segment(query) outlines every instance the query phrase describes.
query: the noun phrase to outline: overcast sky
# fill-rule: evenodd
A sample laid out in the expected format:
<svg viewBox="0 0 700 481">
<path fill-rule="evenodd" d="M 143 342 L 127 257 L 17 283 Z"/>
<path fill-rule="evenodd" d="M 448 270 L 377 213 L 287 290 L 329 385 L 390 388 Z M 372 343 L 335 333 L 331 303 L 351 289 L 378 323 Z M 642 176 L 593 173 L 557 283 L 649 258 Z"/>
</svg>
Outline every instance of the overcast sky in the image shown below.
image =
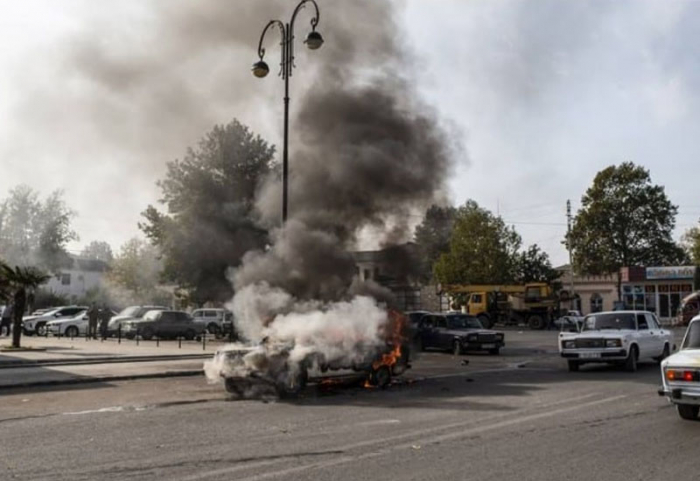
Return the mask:
<svg viewBox="0 0 700 481">
<path fill-rule="evenodd" d="M 416 0 L 401 2 L 397 20 L 412 59 L 403 73 L 414 79 L 427 104 L 436 109 L 443 123 L 464 147 L 448 189 L 455 204 L 471 197 L 515 225 L 527 244 L 539 243 L 557 265 L 568 259 L 560 243 L 565 230 L 565 202 L 571 198 L 575 209 L 597 170 L 628 159 L 651 170 L 652 180 L 665 186 L 670 199 L 680 207 L 677 236 L 700 218 L 700 196 L 696 193 L 700 124 L 700 59 L 696 50 L 700 40 L 700 2 L 664 1 L 573 1 Z M 189 38 L 187 28 L 168 29 L 169 23 L 196 16 L 198 1 L 0 0 L 0 186 L 4 191 L 23 182 L 45 193 L 63 188 L 68 205 L 78 212 L 73 225 L 82 238 L 70 248 L 75 249 L 93 240 L 106 240 L 115 248 L 138 232 L 139 213 L 159 198 L 155 182 L 164 173 L 166 162 L 179 157 L 215 124 L 237 117 L 276 144 L 281 134 L 281 81 L 258 82 L 250 75 L 249 66 L 255 60 L 256 36 L 251 37 L 249 50 L 217 36 Z M 323 25 L 319 25 L 327 42 L 333 42 L 332 25 Z M 292 97 L 303 86 L 303 77 L 294 78 Z M 252 4 L 220 1 L 223 8 Z M 256 99 L 240 92 L 260 91 Z M 298 63 L 314 61 L 300 55 Z"/>
</svg>

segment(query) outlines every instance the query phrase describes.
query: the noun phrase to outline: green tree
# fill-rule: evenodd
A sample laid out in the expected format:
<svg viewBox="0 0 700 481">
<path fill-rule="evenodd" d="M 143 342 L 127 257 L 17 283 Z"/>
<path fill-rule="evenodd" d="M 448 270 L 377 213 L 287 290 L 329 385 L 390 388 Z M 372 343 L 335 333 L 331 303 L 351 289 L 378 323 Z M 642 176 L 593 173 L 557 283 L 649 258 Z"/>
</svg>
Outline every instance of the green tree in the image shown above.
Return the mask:
<svg viewBox="0 0 700 481">
<path fill-rule="evenodd" d="M 80 255 L 85 258 L 90 259 L 99 260 L 109 264 L 113 261 L 114 257 L 111 247 L 107 242 L 101 241 L 93 241 L 83 248 Z"/>
<path fill-rule="evenodd" d="M 274 172 L 274 148 L 235 119 L 225 126 L 217 126 L 202 139 L 197 147 L 189 149 L 183 159 L 168 163 L 166 178 L 159 182 L 167 212 L 163 213 L 150 205 L 143 214 L 145 221 L 139 225 L 153 244 L 159 248 L 163 256 L 165 278 L 188 290 L 195 303 L 229 300 L 233 289 L 227 278 L 227 269 L 237 266 L 246 252 L 264 247 L 267 241 L 267 231 L 256 225 L 254 211 L 255 194 L 264 179 Z"/>
<path fill-rule="evenodd" d="M 13 308 L 12 345 L 13 348 L 21 348 L 20 343 L 22 327 L 22 320 L 27 304 L 28 292 L 31 297 L 31 292 L 50 278 L 36 267 L 23 267 L 17 266 L 13 268 L 0 260 L 0 294 L 7 300 L 11 300 Z"/>
<path fill-rule="evenodd" d="M 582 197 L 582 206 L 575 218 L 568 241 L 573 249 L 575 269 L 581 273 L 594 275 L 618 272 L 622 266 L 639 266 L 670 265 L 682 263 L 686 257 L 682 249 L 671 239 L 678 207 L 670 202 L 662 186 L 652 184 L 649 171 L 630 162 L 625 162 L 617 166 L 611 166 L 597 173 L 591 186 Z"/>
<path fill-rule="evenodd" d="M 552 283 L 557 280 L 560 276 L 559 272 L 553 269 L 547 253 L 541 250 L 537 244 L 533 244 L 526 250 L 519 253 L 516 262 L 516 279 L 519 283 L 542 282 Z"/>
<path fill-rule="evenodd" d="M 119 252 L 112 262 L 111 268 L 106 277 L 106 284 L 110 300 L 120 305 L 150 303 L 159 296 L 158 291 L 162 270 L 162 263 L 158 249 L 145 240 L 134 238 L 122 245 Z"/>
<path fill-rule="evenodd" d="M 473 200 L 469 200 L 457 211 L 451 236 L 449 251 L 441 255 L 434 267 L 435 278 L 442 284 L 502 284 L 514 282 L 517 272 L 517 253 L 521 244 L 521 238 L 513 228 L 506 226 L 502 219 L 493 215 L 490 211 L 482 208 Z"/>
<path fill-rule="evenodd" d="M 25 185 L 20 185 L 11 190 L 7 199 L 0 204 L 0 256 L 12 265 L 36 265 L 49 271 L 54 271 L 71 264 L 66 248 L 67 243 L 78 238 L 70 225 L 74 213 L 66 205 L 61 191 L 52 192 L 42 203 L 37 192 Z"/>
<path fill-rule="evenodd" d="M 420 261 L 420 275 L 423 281 L 430 281 L 433 276 L 433 267 L 440 255 L 449 251 L 450 243 L 450 238 L 454 224 L 454 220 L 457 209 L 451 206 L 444 207 L 433 205 L 427 211 L 421 224 L 416 227 L 414 238 L 417 248 Z"/>
<path fill-rule="evenodd" d="M 697 266 L 700 265 L 700 227 L 695 226 L 689 229 L 685 232 L 682 238 L 681 243 L 691 261 Z"/>
</svg>

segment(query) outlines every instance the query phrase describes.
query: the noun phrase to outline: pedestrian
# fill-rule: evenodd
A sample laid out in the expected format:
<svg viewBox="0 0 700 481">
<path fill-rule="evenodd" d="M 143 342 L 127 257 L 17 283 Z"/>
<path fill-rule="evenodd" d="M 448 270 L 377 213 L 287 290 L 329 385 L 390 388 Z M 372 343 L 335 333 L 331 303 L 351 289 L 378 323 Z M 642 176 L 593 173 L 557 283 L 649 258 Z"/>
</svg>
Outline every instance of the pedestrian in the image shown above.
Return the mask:
<svg viewBox="0 0 700 481">
<path fill-rule="evenodd" d="M 103 339 L 107 337 L 107 333 L 108 325 L 109 321 L 112 316 L 112 312 L 105 303 L 100 310 L 99 316 L 100 326 L 100 334 Z"/>
<path fill-rule="evenodd" d="M 4 331 L 6 336 L 10 337 L 11 331 L 13 312 L 13 305 L 9 302 L 4 309 L 0 321 L 0 336 L 2 336 Z"/>
<path fill-rule="evenodd" d="M 99 315 L 99 310 L 94 302 L 93 302 L 88 312 L 88 337 L 97 338 L 97 326 Z"/>
</svg>

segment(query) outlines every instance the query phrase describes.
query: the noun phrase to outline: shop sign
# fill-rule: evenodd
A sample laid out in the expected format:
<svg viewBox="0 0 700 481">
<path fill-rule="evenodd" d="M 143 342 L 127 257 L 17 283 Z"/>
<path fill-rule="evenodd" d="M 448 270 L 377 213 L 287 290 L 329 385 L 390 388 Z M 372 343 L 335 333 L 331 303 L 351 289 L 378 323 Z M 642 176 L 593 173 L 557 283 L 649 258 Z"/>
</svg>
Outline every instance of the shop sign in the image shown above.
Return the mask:
<svg viewBox="0 0 700 481">
<path fill-rule="evenodd" d="M 675 279 L 693 279 L 695 272 L 695 266 L 675 266 L 671 267 L 646 267 L 646 280 Z"/>
</svg>

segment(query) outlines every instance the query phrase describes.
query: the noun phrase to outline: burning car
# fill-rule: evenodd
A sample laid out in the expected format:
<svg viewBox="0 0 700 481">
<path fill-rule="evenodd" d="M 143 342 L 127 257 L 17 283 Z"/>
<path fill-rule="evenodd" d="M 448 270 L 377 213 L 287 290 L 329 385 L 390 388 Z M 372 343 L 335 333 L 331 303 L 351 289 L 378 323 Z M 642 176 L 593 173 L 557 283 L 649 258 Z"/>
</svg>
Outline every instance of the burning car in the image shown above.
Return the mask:
<svg viewBox="0 0 700 481">
<path fill-rule="evenodd" d="M 316 346 L 280 341 L 264 338 L 259 344 L 252 346 L 234 344 L 218 351 L 212 360 L 204 365 L 209 378 L 223 380 L 226 391 L 237 396 L 244 396 L 260 385 L 273 388 L 280 397 L 297 396 L 310 381 L 323 381 L 331 378 L 354 377 L 364 381 L 365 385 L 383 388 L 391 382 L 392 376 L 401 375 L 409 366 L 410 350 L 402 334 L 405 317 L 397 313 L 390 313 L 389 322 L 392 327 L 389 333 L 381 343 L 359 339 L 350 349 L 322 349 Z"/>
</svg>

